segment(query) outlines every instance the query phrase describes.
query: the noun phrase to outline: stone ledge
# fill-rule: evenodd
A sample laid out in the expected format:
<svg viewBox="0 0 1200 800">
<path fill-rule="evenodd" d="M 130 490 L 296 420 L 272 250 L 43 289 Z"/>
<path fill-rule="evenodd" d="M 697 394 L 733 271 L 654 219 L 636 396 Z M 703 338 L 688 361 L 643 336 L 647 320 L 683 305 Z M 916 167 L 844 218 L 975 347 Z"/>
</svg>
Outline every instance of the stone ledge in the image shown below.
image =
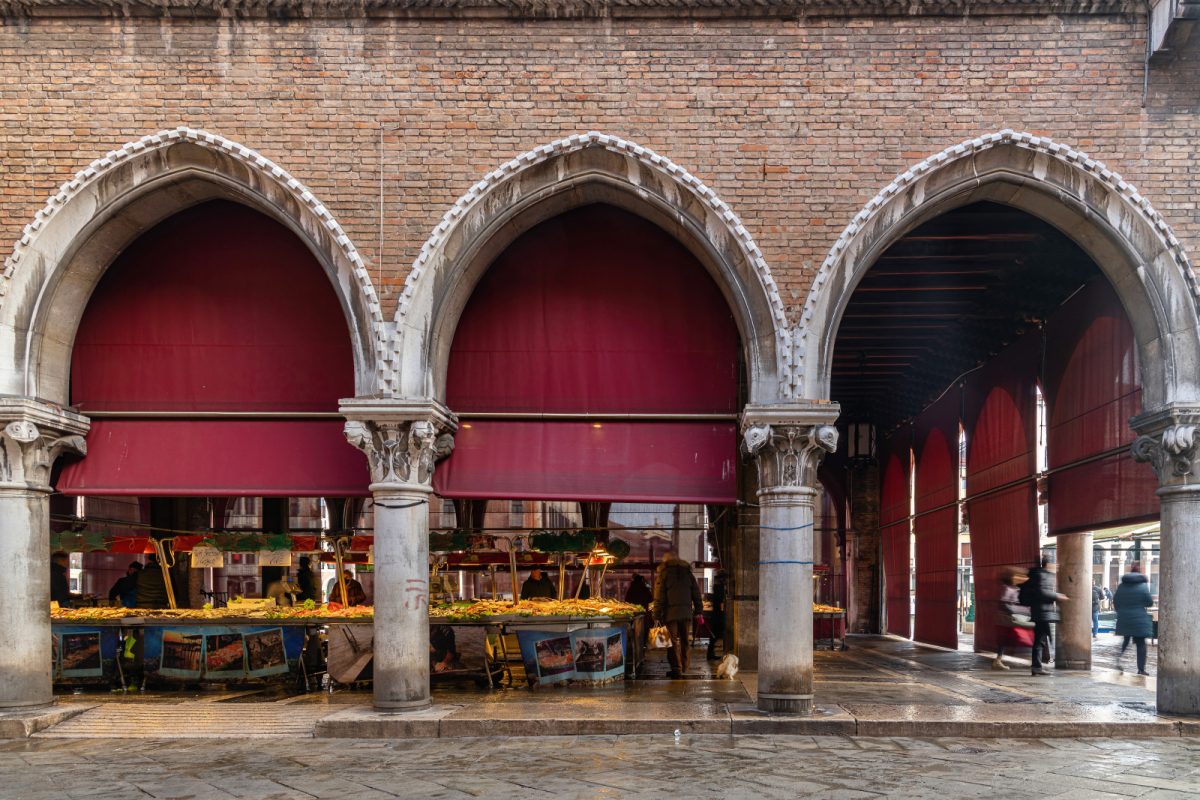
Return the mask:
<svg viewBox="0 0 1200 800">
<path fill-rule="evenodd" d="M 95 707 L 90 704 L 56 704 L 36 708 L 0 712 L 0 739 L 17 739 L 28 738 L 37 733 L 78 715 Z"/>
<path fill-rule="evenodd" d="M 753 706 L 730 706 L 733 734 L 810 735 L 854 735 L 858 732 L 856 720 L 840 706 L 826 706 L 818 705 L 812 716 L 769 715 Z"/>
<path fill-rule="evenodd" d="M 407 712 L 381 712 L 369 706 L 353 706 L 324 717 L 314 723 L 314 738 L 409 739 L 440 737 L 439 722 L 445 717 L 461 709 L 458 705 L 439 705 L 417 711 Z"/>
</svg>

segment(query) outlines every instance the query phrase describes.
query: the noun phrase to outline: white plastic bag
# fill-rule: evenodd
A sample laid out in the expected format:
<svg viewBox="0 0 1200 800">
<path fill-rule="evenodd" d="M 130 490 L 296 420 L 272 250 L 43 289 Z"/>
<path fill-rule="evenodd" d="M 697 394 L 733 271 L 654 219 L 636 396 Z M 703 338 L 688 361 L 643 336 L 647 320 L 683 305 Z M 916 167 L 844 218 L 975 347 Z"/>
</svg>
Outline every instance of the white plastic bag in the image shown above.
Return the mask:
<svg viewBox="0 0 1200 800">
<path fill-rule="evenodd" d="M 667 649 L 671 647 L 671 639 L 667 626 L 661 625 L 653 627 L 650 631 L 649 636 L 651 648 L 656 649 Z"/>
</svg>

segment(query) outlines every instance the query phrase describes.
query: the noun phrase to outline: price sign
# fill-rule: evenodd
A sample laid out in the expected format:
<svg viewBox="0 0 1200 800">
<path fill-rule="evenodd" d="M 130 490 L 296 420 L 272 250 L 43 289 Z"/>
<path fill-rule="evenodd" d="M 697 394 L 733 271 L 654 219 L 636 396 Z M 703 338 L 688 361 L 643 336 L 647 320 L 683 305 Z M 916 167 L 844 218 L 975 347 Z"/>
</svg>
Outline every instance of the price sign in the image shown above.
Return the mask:
<svg viewBox="0 0 1200 800">
<path fill-rule="evenodd" d="M 267 567 L 290 567 L 292 560 L 292 554 L 290 550 L 259 550 L 259 565 Z"/>
<path fill-rule="evenodd" d="M 224 553 L 216 548 L 209 546 L 197 546 L 193 548 L 191 558 L 191 566 L 195 568 L 222 568 L 224 565 Z"/>
</svg>

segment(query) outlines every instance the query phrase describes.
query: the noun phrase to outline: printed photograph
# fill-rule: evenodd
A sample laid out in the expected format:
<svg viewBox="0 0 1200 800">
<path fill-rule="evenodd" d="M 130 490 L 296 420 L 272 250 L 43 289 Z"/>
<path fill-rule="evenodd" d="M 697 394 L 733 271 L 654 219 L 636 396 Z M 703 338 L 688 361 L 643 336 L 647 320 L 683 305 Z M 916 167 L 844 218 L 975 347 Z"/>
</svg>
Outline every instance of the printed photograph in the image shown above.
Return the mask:
<svg viewBox="0 0 1200 800">
<path fill-rule="evenodd" d="M 268 630 L 245 634 L 245 641 L 248 658 L 248 668 L 251 673 L 269 669 L 287 669 L 287 658 L 281 629 L 277 628 Z"/>
<path fill-rule="evenodd" d="M 245 651 L 242 634 L 209 634 L 205 636 L 205 665 L 206 673 L 212 675 L 224 672 L 240 674 L 245 671 Z"/>
<path fill-rule="evenodd" d="M 549 676 L 574 671 L 575 667 L 570 635 L 543 640 L 536 643 L 537 664 L 539 675 Z"/>
<path fill-rule="evenodd" d="M 607 653 L 605 663 L 605 671 L 624 666 L 624 649 L 622 645 L 622 635 L 618 632 L 609 636 L 607 642 Z"/>
<path fill-rule="evenodd" d="M 62 635 L 61 648 L 62 669 L 64 673 L 95 672 L 100 672 L 102 668 L 100 632 L 66 633 Z"/>
<path fill-rule="evenodd" d="M 199 672 L 201 668 L 203 636 L 199 634 L 195 634 L 174 630 L 164 630 L 162 634 L 162 647 L 160 661 L 160 670 L 175 670 L 183 672 Z"/>
<path fill-rule="evenodd" d="M 595 673 L 604 671 L 606 641 L 604 635 L 581 635 L 577 634 L 575 644 L 575 668 L 578 673 Z"/>
</svg>

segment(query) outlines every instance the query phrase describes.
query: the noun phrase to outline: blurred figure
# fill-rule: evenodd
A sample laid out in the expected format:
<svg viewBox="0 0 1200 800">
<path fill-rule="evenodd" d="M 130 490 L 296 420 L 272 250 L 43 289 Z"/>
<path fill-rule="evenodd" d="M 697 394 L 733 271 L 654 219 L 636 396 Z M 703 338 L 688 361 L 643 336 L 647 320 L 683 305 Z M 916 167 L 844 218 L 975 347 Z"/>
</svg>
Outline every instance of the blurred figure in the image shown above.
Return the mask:
<svg viewBox="0 0 1200 800">
<path fill-rule="evenodd" d="M 557 599 L 557 590 L 553 581 L 540 569 L 534 568 L 521 586 L 520 595 L 520 600 L 539 599 Z"/>
<path fill-rule="evenodd" d="M 1146 675 L 1147 648 L 1146 639 L 1153 636 L 1153 622 L 1147 609 L 1154 604 L 1146 577 L 1141 571 L 1141 564 L 1135 562 L 1131 567 L 1131 571 L 1122 577 L 1121 582 L 1114 596 L 1114 605 L 1117 613 L 1116 634 L 1124 637 L 1118 661 L 1118 671 L 1123 671 L 1121 661 L 1131 640 L 1135 641 L 1138 675 Z"/>
<path fill-rule="evenodd" d="M 137 574 L 136 597 L 136 603 L 135 607 L 145 609 L 164 609 L 170 606 L 165 582 L 162 570 L 155 554 L 149 554 L 144 568 Z"/>
<path fill-rule="evenodd" d="M 996 656 L 992 664 L 993 669 L 1008 671 L 1009 667 L 1003 661 L 1004 652 L 1019 647 L 1033 647 L 1033 627 L 1028 608 L 1020 605 L 1018 588 L 1028 580 L 1027 574 L 1019 568 L 1013 567 L 1005 571 L 1001 578 L 1001 590 L 998 602 L 999 607 L 996 628 L 996 639 L 997 645 Z"/>
<path fill-rule="evenodd" d="M 311 567 L 311 557 L 302 555 L 299 560 L 299 568 L 296 579 L 299 590 L 296 598 L 301 604 L 309 599 L 319 603 L 321 599 L 318 595 L 319 590 L 317 577 Z"/>
<path fill-rule="evenodd" d="M 50 601 L 58 603 L 60 608 L 72 608 L 72 601 L 70 592 L 69 569 L 69 556 L 66 552 L 58 551 L 51 556 L 50 575 Z"/>
<path fill-rule="evenodd" d="M 1099 629 L 1099 615 L 1103 598 L 1103 593 L 1098 585 L 1093 584 L 1092 589 L 1092 639 L 1097 637 Z"/>
<path fill-rule="evenodd" d="M 671 648 L 667 651 L 671 670 L 670 676 L 676 678 L 687 672 L 690 661 L 689 635 L 694 617 L 702 612 L 703 604 L 699 588 L 689 564 L 681 559 L 674 553 L 670 552 L 664 554 L 657 572 L 654 590 L 654 614 L 661 624 L 666 625 L 671 637 Z"/>
<path fill-rule="evenodd" d="M 136 608 L 137 587 L 138 575 L 142 569 L 142 563 L 133 560 L 127 567 L 126 575 L 117 580 L 108 593 L 108 597 L 111 602 L 119 602 L 124 608 Z"/>
<path fill-rule="evenodd" d="M 712 591 L 710 598 L 711 606 L 711 611 L 705 612 L 705 619 L 711 635 L 706 656 L 710 660 L 715 660 L 719 658 L 716 651 L 716 643 L 719 638 L 724 646 L 726 596 L 727 586 L 727 574 L 723 571 L 718 571 L 714 577 Z"/>
<path fill-rule="evenodd" d="M 653 602 L 653 593 L 649 585 L 641 574 L 635 574 L 632 579 L 630 586 L 625 595 L 624 601 L 631 604 L 639 605 L 648 610 Z"/>
<path fill-rule="evenodd" d="M 1062 620 L 1056 602 L 1069 598 L 1057 592 L 1054 571 L 1055 565 L 1050 558 L 1044 556 L 1028 574 L 1028 581 L 1019 588 L 1019 603 L 1028 607 L 1034 626 L 1034 636 L 1031 671 L 1031 675 L 1038 676 L 1048 675 L 1043 665 L 1050 662 L 1051 654 L 1051 624 Z"/>
</svg>

